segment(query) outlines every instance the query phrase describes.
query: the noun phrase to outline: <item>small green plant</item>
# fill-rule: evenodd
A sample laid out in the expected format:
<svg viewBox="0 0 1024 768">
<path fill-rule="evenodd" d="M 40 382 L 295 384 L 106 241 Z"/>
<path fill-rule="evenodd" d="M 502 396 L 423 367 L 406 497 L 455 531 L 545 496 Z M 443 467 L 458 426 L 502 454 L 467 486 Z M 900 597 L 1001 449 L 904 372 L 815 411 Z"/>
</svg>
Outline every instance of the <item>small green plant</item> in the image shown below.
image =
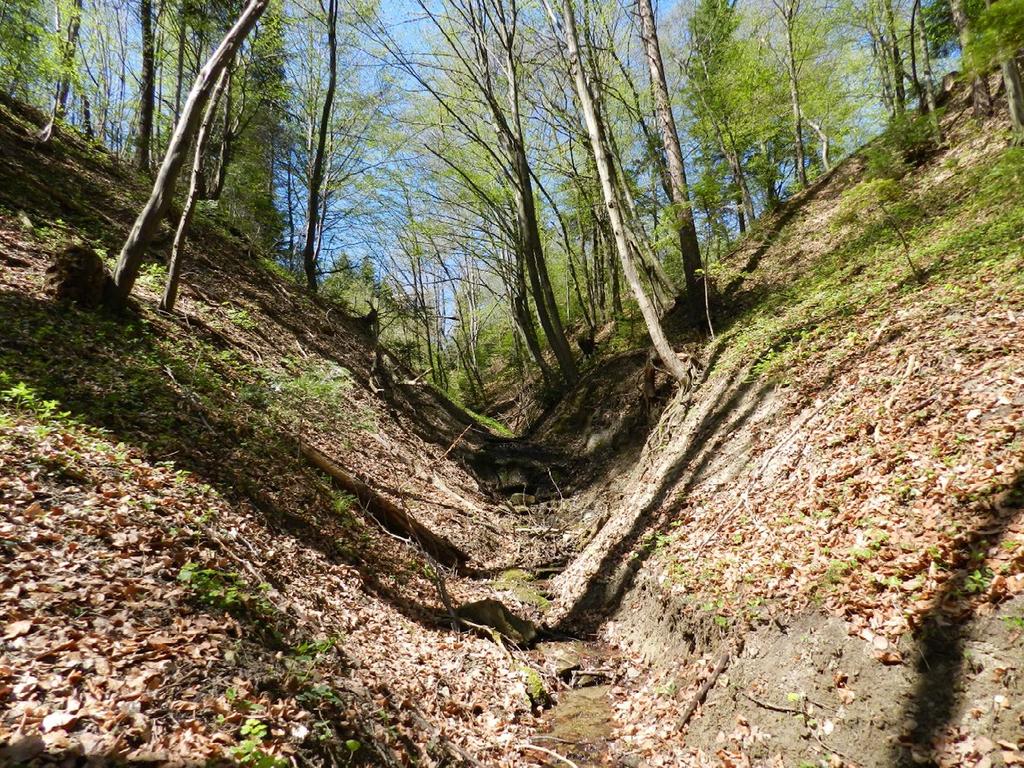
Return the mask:
<svg viewBox="0 0 1024 768">
<path fill-rule="evenodd" d="M 243 308 L 232 308 L 227 311 L 227 315 L 230 321 L 237 327 L 244 330 L 251 330 L 256 328 L 257 324 L 248 311 Z"/>
<path fill-rule="evenodd" d="M 835 223 L 839 225 L 863 221 L 865 217 L 875 216 L 879 221 L 894 232 L 898 239 L 905 259 L 914 275 L 920 281 L 925 277 L 912 258 L 910 243 L 903 229 L 904 222 L 913 219 L 916 212 L 908 202 L 906 193 L 895 179 L 882 177 L 869 180 L 860 183 L 843 193 Z"/>
<path fill-rule="evenodd" d="M 1021 631 L 1024 631 L 1024 616 L 1010 616 L 1002 618 L 1007 625 L 1010 629 Z"/>
<path fill-rule="evenodd" d="M 203 604 L 216 609 L 234 613 L 247 611 L 257 616 L 268 617 L 273 614 L 273 608 L 263 595 L 269 589 L 269 585 L 261 584 L 255 592 L 236 574 L 211 568 L 203 568 L 199 564 L 189 561 L 181 568 L 177 577 Z"/>
<path fill-rule="evenodd" d="M 317 684 L 309 687 L 298 694 L 297 698 L 299 702 L 308 707 L 314 708 L 318 708 L 326 704 L 335 705 L 341 705 L 341 700 L 333 688 L 324 684 Z"/>
<path fill-rule="evenodd" d="M 349 513 L 358 502 L 358 498 L 350 493 L 342 492 L 335 492 L 331 501 L 335 512 L 344 517 L 347 517 Z"/>
<path fill-rule="evenodd" d="M 233 755 L 241 764 L 255 768 L 285 768 L 288 764 L 286 760 L 274 756 L 263 750 L 262 745 L 269 735 L 268 725 L 259 720 L 249 717 L 242 726 L 240 733 L 244 738 L 231 751 Z"/>
<path fill-rule="evenodd" d="M 153 290 L 161 290 L 166 282 L 168 274 L 166 266 L 158 263 L 149 263 L 143 265 L 140 270 L 138 280 L 139 283 Z"/>
<path fill-rule="evenodd" d="M 0 372 L 0 403 L 8 404 L 15 409 L 33 414 L 37 419 L 45 424 L 69 420 L 70 412 L 60 410 L 60 403 L 56 400 L 42 398 L 33 388 L 22 381 L 12 382 L 11 377 L 4 372 Z"/>
<path fill-rule="evenodd" d="M 991 568 L 986 566 L 973 571 L 966 577 L 963 589 L 968 594 L 977 594 L 982 593 L 987 590 L 992 580 L 994 573 Z"/>
</svg>

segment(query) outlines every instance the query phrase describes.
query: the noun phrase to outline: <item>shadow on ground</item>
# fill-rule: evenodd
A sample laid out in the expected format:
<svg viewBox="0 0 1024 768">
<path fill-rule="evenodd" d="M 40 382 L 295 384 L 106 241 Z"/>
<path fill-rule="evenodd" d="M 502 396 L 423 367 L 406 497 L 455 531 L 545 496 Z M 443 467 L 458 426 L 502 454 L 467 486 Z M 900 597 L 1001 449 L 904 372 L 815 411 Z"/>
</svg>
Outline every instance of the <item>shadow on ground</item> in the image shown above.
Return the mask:
<svg viewBox="0 0 1024 768">
<path fill-rule="evenodd" d="M 943 585 L 917 635 L 915 648 L 917 683 L 905 706 L 901 720 L 914 722 L 913 728 L 892 746 L 889 763 L 896 768 L 910 768 L 914 766 L 939 766 L 933 756 L 933 744 L 944 737 L 948 728 L 955 726 L 962 704 L 963 682 L 967 660 L 964 653 L 967 634 L 975 611 L 964 598 L 968 595 L 970 575 L 984 567 L 984 553 L 1002 542 L 1008 527 L 1024 513 L 1024 470 L 1009 485 L 1001 488 L 985 501 L 986 511 L 947 559 L 945 566 L 952 574 Z"/>
</svg>

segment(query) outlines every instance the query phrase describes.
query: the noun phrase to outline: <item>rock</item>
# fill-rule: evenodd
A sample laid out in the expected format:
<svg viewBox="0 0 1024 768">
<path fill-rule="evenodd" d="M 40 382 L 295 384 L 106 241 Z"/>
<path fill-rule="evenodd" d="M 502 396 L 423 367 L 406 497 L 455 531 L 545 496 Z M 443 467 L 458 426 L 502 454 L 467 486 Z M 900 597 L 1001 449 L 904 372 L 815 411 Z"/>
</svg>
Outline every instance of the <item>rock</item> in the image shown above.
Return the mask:
<svg viewBox="0 0 1024 768">
<path fill-rule="evenodd" d="M 582 657 L 578 645 L 573 642 L 564 642 L 554 643 L 542 643 L 538 648 L 544 658 L 546 667 L 553 669 L 555 675 L 564 679 L 569 679 L 572 673 L 580 668 L 582 663 Z"/>
<path fill-rule="evenodd" d="M 513 508 L 520 507 L 527 507 L 536 503 L 536 497 L 532 495 L 524 493 L 514 493 L 509 497 L 509 501 Z"/>
<path fill-rule="evenodd" d="M 23 231 L 27 234 L 32 234 L 35 228 L 33 223 L 27 213 L 22 210 L 18 210 L 17 217 L 19 223 Z"/>
<path fill-rule="evenodd" d="M 553 702 L 551 697 L 547 690 L 542 676 L 533 668 L 525 665 L 521 665 L 518 670 L 523 673 L 525 680 L 525 684 L 528 696 L 532 705 L 538 709 L 543 709 L 549 707 Z"/>
<path fill-rule="evenodd" d="M 530 621 L 519 617 L 512 613 L 506 606 L 496 599 L 489 598 L 478 601 L 464 604 L 456 609 L 456 616 L 473 624 L 485 626 L 491 628 L 518 645 L 530 645 L 536 638 L 538 633 L 536 625 Z"/>
</svg>

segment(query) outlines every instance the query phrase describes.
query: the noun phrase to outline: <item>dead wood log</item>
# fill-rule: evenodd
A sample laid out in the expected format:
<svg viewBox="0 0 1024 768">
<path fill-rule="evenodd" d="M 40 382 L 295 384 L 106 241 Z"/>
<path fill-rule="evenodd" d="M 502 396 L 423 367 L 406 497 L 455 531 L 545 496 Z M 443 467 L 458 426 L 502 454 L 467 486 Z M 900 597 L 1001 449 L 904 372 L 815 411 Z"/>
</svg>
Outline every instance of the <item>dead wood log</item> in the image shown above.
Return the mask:
<svg viewBox="0 0 1024 768">
<path fill-rule="evenodd" d="M 397 505 L 370 488 L 367 484 L 344 469 L 317 449 L 305 443 L 300 443 L 301 453 L 309 462 L 333 479 L 339 487 L 356 497 L 367 511 L 387 529 L 393 533 L 410 537 L 442 565 L 460 568 L 469 560 L 469 556 L 444 538 L 432 532 Z"/>
</svg>

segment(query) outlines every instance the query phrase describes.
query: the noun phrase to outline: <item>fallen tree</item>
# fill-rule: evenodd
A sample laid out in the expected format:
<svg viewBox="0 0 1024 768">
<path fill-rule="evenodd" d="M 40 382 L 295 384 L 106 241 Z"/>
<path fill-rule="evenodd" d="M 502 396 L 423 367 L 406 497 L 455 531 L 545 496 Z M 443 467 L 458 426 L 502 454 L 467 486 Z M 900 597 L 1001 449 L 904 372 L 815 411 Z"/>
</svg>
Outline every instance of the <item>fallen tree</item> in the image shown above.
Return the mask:
<svg viewBox="0 0 1024 768">
<path fill-rule="evenodd" d="M 461 568 L 469 559 L 468 555 L 445 539 L 429 530 L 396 504 L 375 491 L 367 484 L 350 473 L 317 449 L 305 443 L 300 443 L 301 453 L 310 463 L 330 477 L 340 488 L 356 497 L 365 510 L 390 532 L 402 536 L 408 536 L 441 564 L 450 567 Z"/>
</svg>

